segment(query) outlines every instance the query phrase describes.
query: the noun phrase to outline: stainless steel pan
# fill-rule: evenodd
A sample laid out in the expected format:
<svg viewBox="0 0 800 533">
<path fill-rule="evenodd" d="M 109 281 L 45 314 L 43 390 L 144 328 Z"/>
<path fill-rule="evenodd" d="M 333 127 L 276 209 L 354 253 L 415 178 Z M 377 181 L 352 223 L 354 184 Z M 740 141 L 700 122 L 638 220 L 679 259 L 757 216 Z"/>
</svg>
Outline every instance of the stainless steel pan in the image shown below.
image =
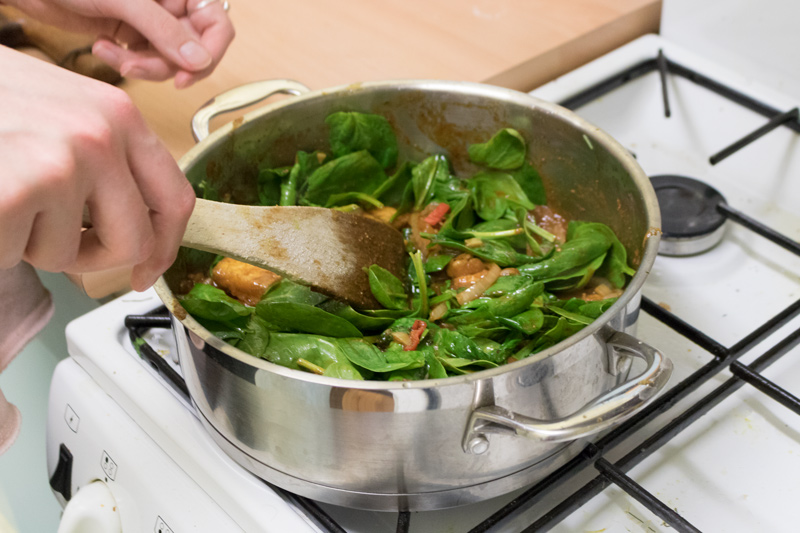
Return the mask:
<svg viewBox="0 0 800 533">
<path fill-rule="evenodd" d="M 632 337 L 638 317 L 641 288 L 657 253 L 660 216 L 651 184 L 631 155 L 608 135 L 563 108 L 514 91 L 479 84 L 437 81 L 410 81 L 367 83 L 313 92 L 294 82 L 280 80 L 243 86 L 215 99 L 195 117 L 194 130 L 200 142 L 179 162 L 191 181 L 210 180 L 243 204 L 254 200 L 258 164 L 279 166 L 291 163 L 297 150 L 327 149 L 326 115 L 342 109 L 378 113 L 388 117 L 397 132 L 402 155 L 418 160 L 432 152 L 447 153 L 457 172 L 472 170 L 465 151 L 468 144 L 485 140 L 501 127 L 516 127 L 529 143 L 531 160 L 543 176 L 552 206 L 572 218 L 605 222 L 615 230 L 639 270 L 615 305 L 588 327 L 547 351 L 499 368 L 441 380 L 397 383 L 344 381 L 290 370 L 250 356 L 213 336 L 182 309 L 175 293 L 181 291 L 187 272 L 205 268 L 214 257 L 185 250 L 157 285 L 158 293 L 172 313 L 184 376 L 202 422 L 220 447 L 238 463 L 268 481 L 305 496 L 341 505 L 381 510 L 425 510 L 459 505 L 494 497 L 538 480 L 576 455 L 586 440 L 636 413 L 666 384 L 672 365 L 659 352 Z M 298 94 L 268 105 L 207 135 L 211 116 L 250 104 L 275 92 Z M 633 360 L 643 361 L 634 366 L 635 378 L 627 379 Z"/>
</svg>

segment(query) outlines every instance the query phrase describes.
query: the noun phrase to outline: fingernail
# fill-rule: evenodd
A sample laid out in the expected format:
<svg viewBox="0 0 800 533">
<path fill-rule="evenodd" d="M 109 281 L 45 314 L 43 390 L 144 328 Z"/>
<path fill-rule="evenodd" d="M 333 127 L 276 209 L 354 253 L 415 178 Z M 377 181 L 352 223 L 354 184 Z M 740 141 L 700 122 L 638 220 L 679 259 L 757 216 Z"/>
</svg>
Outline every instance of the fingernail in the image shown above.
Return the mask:
<svg viewBox="0 0 800 533">
<path fill-rule="evenodd" d="M 201 69 L 206 67 L 211 64 L 212 59 L 208 51 L 195 41 L 188 41 L 181 46 L 179 51 L 182 57 L 195 69 Z"/>
</svg>

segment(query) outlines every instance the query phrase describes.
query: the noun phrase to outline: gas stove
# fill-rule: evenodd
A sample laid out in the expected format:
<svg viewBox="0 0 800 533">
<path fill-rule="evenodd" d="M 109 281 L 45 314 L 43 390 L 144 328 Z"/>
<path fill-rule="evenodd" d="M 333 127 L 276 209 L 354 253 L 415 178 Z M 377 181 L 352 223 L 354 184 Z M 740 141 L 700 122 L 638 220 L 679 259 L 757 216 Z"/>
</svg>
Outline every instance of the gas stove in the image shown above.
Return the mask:
<svg viewBox="0 0 800 533">
<path fill-rule="evenodd" d="M 271 486 L 247 472 L 218 449 L 197 418 L 182 382 L 170 331 L 157 329 L 166 319 L 152 314 L 161 304 L 153 292 L 128 294 L 72 322 L 67 331 L 70 356 L 57 367 L 51 389 L 48 426 L 48 466 L 56 496 L 63 502 L 80 498 L 82 488 L 98 480 L 118 515 L 111 518 L 115 530 L 171 532 L 200 531 L 294 532 L 305 531 L 389 532 L 488 531 L 793 531 L 800 485 L 800 402 L 792 393 L 800 379 L 800 244 L 800 196 L 797 100 L 758 85 L 658 36 L 645 36 L 535 91 L 532 95 L 567 106 L 608 133 L 632 152 L 649 176 L 668 176 L 662 205 L 684 206 L 686 197 L 708 194 L 675 190 L 673 182 L 689 178 L 711 186 L 725 200 L 694 208 L 713 220 L 708 234 L 679 226 L 645 283 L 638 336 L 667 355 L 675 365 L 672 379 L 660 396 L 642 412 L 599 438 L 568 464 L 536 485 L 490 501 L 450 510 L 398 514 L 353 510 L 310 501 Z"/>
</svg>

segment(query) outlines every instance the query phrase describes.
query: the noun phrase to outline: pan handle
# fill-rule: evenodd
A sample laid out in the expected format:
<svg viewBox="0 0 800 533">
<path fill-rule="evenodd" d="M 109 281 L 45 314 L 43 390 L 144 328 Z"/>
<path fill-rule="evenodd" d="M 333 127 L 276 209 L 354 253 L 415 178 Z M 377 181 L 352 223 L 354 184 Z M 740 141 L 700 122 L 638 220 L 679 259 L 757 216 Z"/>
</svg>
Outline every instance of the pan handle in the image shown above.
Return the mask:
<svg viewBox="0 0 800 533">
<path fill-rule="evenodd" d="M 562 442 L 574 440 L 600 432 L 632 416 L 654 397 L 666 384 L 672 372 L 673 363 L 654 348 L 623 332 L 614 332 L 605 343 L 618 356 L 633 356 L 643 359 L 648 366 L 644 372 L 590 402 L 573 414 L 554 420 L 539 420 L 512 412 L 497 406 L 486 406 L 475 409 L 470 418 L 462 444 L 464 452 L 478 454 L 485 453 L 489 447 L 488 433 L 497 433 L 517 435 L 544 442 Z M 612 362 L 618 358 L 609 358 Z"/>
<path fill-rule="evenodd" d="M 209 124 L 212 118 L 220 114 L 243 108 L 259 102 L 275 94 L 290 94 L 298 96 L 311 91 L 308 87 L 298 82 L 285 79 L 279 79 L 254 82 L 236 87 L 216 96 L 201 106 L 193 116 L 191 124 L 193 137 L 197 143 L 209 136 Z"/>
</svg>

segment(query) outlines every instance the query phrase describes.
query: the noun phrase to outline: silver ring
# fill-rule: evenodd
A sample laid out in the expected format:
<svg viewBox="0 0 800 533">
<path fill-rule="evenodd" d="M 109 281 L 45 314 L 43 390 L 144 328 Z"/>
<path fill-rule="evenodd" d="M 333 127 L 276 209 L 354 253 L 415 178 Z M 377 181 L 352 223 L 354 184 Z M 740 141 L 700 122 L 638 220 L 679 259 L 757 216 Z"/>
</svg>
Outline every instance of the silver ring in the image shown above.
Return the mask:
<svg viewBox="0 0 800 533">
<path fill-rule="evenodd" d="M 191 13 L 193 13 L 202 9 L 210 5 L 219 1 L 220 0 L 201 0 L 194 8 Z M 225 12 L 229 11 L 230 6 L 228 0 L 224 0 L 222 3 L 222 7 Z"/>
</svg>

